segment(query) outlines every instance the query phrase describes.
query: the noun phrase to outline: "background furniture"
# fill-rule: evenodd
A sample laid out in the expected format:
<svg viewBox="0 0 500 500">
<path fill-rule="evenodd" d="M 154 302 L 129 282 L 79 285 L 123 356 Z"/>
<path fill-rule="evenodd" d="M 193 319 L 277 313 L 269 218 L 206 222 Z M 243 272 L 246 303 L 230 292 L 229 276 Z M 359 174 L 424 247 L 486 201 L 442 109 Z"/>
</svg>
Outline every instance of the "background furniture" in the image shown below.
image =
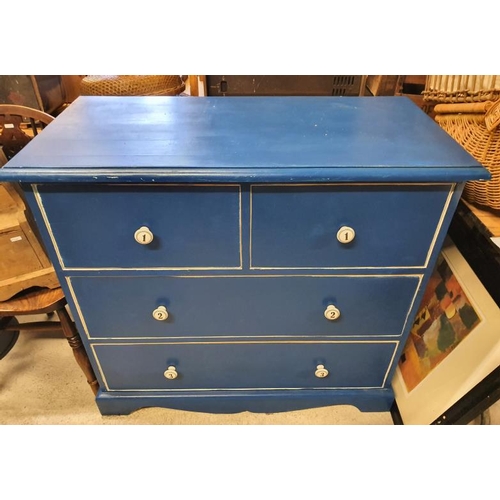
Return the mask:
<svg viewBox="0 0 500 500">
<path fill-rule="evenodd" d="M 491 240 L 492 236 L 500 237 L 500 215 L 476 207 L 462 199 L 459 203 L 450 225 L 448 233 L 459 250 L 496 304 L 500 307 L 500 248 Z M 500 399 L 500 366 L 491 371 L 486 377 L 435 420 L 432 424 L 439 425 L 449 425 L 466 424 L 479 417 L 492 405 Z M 395 424 L 404 424 L 396 402 L 391 409 L 392 418 Z"/>
<path fill-rule="evenodd" d="M 20 105 L 47 113 L 55 116 L 64 109 L 64 106 L 75 98 L 74 87 L 81 78 L 75 75 L 2 75 L 0 78 L 0 104 L 9 104 Z"/>
<path fill-rule="evenodd" d="M 62 288 L 56 288 L 52 290 L 48 289 L 34 290 L 23 293 L 7 301 L 0 302 L 0 344 L 4 343 L 3 350 L 0 350 L 0 357 L 5 356 L 13 346 L 18 336 L 18 331 L 61 331 L 72 349 L 76 360 L 86 377 L 93 392 L 97 394 L 99 386 L 77 330 L 66 309 L 66 301 Z M 56 313 L 60 322 L 51 321 L 19 323 L 13 320 L 18 316 L 45 314 L 51 314 Z M 4 338 L 11 338 L 10 342 L 5 343 Z"/>
<path fill-rule="evenodd" d="M 206 90 L 207 86 L 206 75 L 190 75 L 185 78 L 189 89 L 189 96 L 206 96 L 207 94 Z"/>
<path fill-rule="evenodd" d="M 87 75 L 81 80 L 80 87 L 80 91 L 81 95 L 115 95 L 119 96 L 150 95 L 161 95 L 165 96 L 178 95 L 185 89 L 185 85 L 179 75 Z"/>
<path fill-rule="evenodd" d="M 295 96 L 353 96 L 364 95 L 366 76 L 358 75 L 317 75 L 313 76 L 305 75 L 256 75 L 252 76 L 244 75 L 206 75 L 207 88 L 207 95 L 212 96 L 282 96 L 286 95 Z"/>
<path fill-rule="evenodd" d="M 12 348 L 17 340 L 19 331 L 61 330 L 73 350 L 77 362 L 84 373 L 95 394 L 98 389 L 98 384 L 78 333 L 65 308 L 66 300 L 51 262 L 40 242 L 36 227 L 17 184 L 4 183 L 0 185 L 0 358 L 4 357 Z M 41 111 L 23 106 L 0 104 L 0 168 L 17 154 L 42 130 L 53 121 L 53 117 Z M 52 314 L 57 313 L 60 322 L 49 321 L 43 322 L 24 322 L 20 325 L 15 317 L 39 314 Z"/>
<path fill-rule="evenodd" d="M 438 103 L 457 103 L 494 101 L 500 99 L 500 75 L 428 75 L 425 84 L 425 88 L 422 93 L 427 101 Z"/>
<path fill-rule="evenodd" d="M 54 288 L 59 286 L 58 280 L 51 263 L 39 241 L 36 228 L 19 194 L 12 184 L 0 184 L 0 301 L 8 299 L 22 290 L 34 286 Z"/>
<path fill-rule="evenodd" d="M 470 202 L 489 207 L 500 211 L 500 130 L 498 121 L 489 126 L 488 118 L 496 109 L 498 115 L 500 100 L 495 107 L 492 101 L 485 102 L 440 104 L 435 105 L 436 120 L 439 124 L 445 130 L 490 171 L 492 175 L 491 180 L 485 183 L 471 181 L 467 183 L 464 192 L 464 198 Z"/>
<path fill-rule="evenodd" d="M 456 243 L 460 251 L 495 303 L 500 309 L 500 248 L 492 241 L 492 237 L 500 238 L 500 213 L 487 208 L 480 209 L 464 200 L 461 200 L 449 229 L 449 233 Z M 499 367 L 490 373 L 468 396 L 469 402 L 473 401 L 472 411 L 478 412 L 491 405 L 499 399 L 500 384 L 499 377 Z M 496 329 L 500 331 L 500 327 L 498 324 Z"/>
<path fill-rule="evenodd" d="M 366 91 L 365 95 L 378 96 L 404 96 L 409 98 L 429 116 L 434 117 L 434 105 L 425 99 L 423 94 L 427 79 L 427 75 L 368 75 L 366 82 Z"/>
<path fill-rule="evenodd" d="M 449 229 L 449 233 L 458 250 L 495 303 L 500 307 L 500 251 L 497 245 L 491 240 L 492 236 L 500 237 L 500 228 L 498 214 L 500 207 L 500 137 L 499 133 L 500 115 L 500 75 L 431 75 L 427 77 L 423 94 L 425 101 L 434 106 L 435 118 L 439 125 L 490 171 L 491 179 L 486 182 L 470 181 L 466 183 L 463 195 Z M 485 411 L 500 398 L 500 367 L 497 367 L 434 421 L 436 425 L 463 424 L 469 422 L 480 415 L 485 420 Z M 395 423 L 403 423 L 396 403 L 391 411 Z M 492 359 L 484 361 L 489 370 L 495 361 L 493 350 Z"/>
<path fill-rule="evenodd" d="M 15 184 L 4 183 L 0 185 L 0 301 L 8 299 L 22 290 L 34 286 L 52 288 L 58 287 L 59 283 L 53 267 L 40 242 L 36 227 L 19 189 Z M 21 106 L 0 104 L 0 145 L 2 153 L 0 160 L 0 169 L 10 159 L 14 157 L 23 147 L 47 125 L 53 121 L 53 117 L 41 111 Z"/>
<path fill-rule="evenodd" d="M 487 172 L 409 100 L 397 98 L 361 99 L 344 97 L 196 99 L 154 98 L 146 97 L 78 98 L 37 141 L 30 143 L 0 174 L 6 179 L 20 179 L 52 257 L 101 387 L 96 400 L 102 414 L 126 413 L 148 405 L 211 412 L 271 412 L 336 404 L 351 404 L 368 411 L 389 410 L 394 398 L 390 382 L 425 284 L 437 256 L 465 180 L 487 177 Z M 106 142 L 111 124 L 115 125 L 113 140 Z"/>
<path fill-rule="evenodd" d="M 423 94 L 426 101 L 433 104 L 436 115 L 436 121 L 458 142 L 473 156 L 491 172 L 491 179 L 487 182 L 480 183 L 473 181 L 467 183 L 464 190 L 464 198 L 470 202 L 479 204 L 496 210 L 500 210 L 500 75 L 433 75 L 428 76 Z"/>
</svg>

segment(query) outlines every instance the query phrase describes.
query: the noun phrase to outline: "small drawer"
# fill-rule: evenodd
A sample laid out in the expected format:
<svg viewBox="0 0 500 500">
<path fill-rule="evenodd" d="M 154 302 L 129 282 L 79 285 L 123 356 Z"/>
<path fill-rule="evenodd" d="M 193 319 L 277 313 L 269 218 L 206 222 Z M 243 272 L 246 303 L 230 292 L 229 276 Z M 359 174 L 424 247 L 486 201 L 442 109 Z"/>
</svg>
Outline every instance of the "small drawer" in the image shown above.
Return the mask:
<svg viewBox="0 0 500 500">
<path fill-rule="evenodd" d="M 338 276 L 244 276 L 233 276 L 91 277 L 71 277 L 70 282 L 90 338 L 154 337 L 301 336 L 401 336 L 420 281 L 418 276 L 374 276 L 366 277 Z"/>
<path fill-rule="evenodd" d="M 388 185 L 332 185 L 298 186 L 254 185 L 251 189 L 251 267 L 255 269 L 360 268 L 409 267 L 425 267 L 450 193 L 451 185 Z"/>
<path fill-rule="evenodd" d="M 39 205 L 46 216 L 51 234 L 64 268 L 92 268 L 96 269 L 137 268 L 241 268 L 240 215 L 240 189 L 238 185 L 198 186 L 181 185 L 169 186 L 90 186 L 80 187 L 73 185 L 65 187 L 49 185 L 39 185 L 37 189 Z"/>
<path fill-rule="evenodd" d="M 108 390 L 167 390 L 200 389 L 261 389 L 340 388 L 366 388 L 383 387 L 397 347 L 397 342 L 364 343 L 360 342 L 299 342 L 293 343 L 239 342 L 235 343 L 212 343 L 96 344 L 92 346 Z"/>
</svg>

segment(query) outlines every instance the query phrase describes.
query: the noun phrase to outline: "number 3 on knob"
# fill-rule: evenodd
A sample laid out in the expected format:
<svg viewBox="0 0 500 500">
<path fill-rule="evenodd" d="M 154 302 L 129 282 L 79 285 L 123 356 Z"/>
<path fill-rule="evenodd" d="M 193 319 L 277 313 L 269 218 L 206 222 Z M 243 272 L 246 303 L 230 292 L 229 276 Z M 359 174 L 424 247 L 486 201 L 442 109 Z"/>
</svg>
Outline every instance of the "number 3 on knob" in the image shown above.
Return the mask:
<svg viewBox="0 0 500 500">
<path fill-rule="evenodd" d="M 315 373 L 315 376 L 318 378 L 324 378 L 328 376 L 329 372 L 324 366 L 325 365 L 317 365 Z"/>
<path fill-rule="evenodd" d="M 173 380 L 177 378 L 178 377 L 178 373 L 176 370 L 175 366 L 169 366 L 165 372 L 164 373 L 164 377 L 168 379 L 169 380 Z"/>
</svg>

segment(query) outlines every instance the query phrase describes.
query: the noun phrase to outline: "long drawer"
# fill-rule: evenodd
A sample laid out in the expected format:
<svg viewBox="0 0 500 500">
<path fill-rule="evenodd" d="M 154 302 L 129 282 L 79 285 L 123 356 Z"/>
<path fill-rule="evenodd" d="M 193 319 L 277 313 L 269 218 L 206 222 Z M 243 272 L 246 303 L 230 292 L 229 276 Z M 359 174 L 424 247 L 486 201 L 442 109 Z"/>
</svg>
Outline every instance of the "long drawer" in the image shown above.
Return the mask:
<svg viewBox="0 0 500 500">
<path fill-rule="evenodd" d="M 254 185 L 251 189 L 251 266 L 256 269 L 303 268 L 344 268 L 425 267 L 450 194 L 451 185 L 381 185 L 326 185 L 318 186 Z"/>
<path fill-rule="evenodd" d="M 47 219 L 63 268 L 130 268 L 241 268 L 240 186 L 236 185 L 202 186 L 179 185 L 145 186 L 87 186 L 83 187 L 43 185 L 38 187 L 38 200 L 41 210 Z"/>
<path fill-rule="evenodd" d="M 78 276 L 69 280 L 89 336 L 93 338 L 233 336 L 369 336 L 399 336 L 402 332 L 420 282 L 419 276 L 314 276 L 230 276 L 220 277 L 210 276 L 86 277 Z"/>
<path fill-rule="evenodd" d="M 397 347 L 397 342 L 325 342 L 321 343 L 305 342 L 289 343 L 269 342 L 207 343 L 96 344 L 92 346 L 108 390 L 155 390 L 273 388 L 362 388 L 383 387 Z"/>
</svg>

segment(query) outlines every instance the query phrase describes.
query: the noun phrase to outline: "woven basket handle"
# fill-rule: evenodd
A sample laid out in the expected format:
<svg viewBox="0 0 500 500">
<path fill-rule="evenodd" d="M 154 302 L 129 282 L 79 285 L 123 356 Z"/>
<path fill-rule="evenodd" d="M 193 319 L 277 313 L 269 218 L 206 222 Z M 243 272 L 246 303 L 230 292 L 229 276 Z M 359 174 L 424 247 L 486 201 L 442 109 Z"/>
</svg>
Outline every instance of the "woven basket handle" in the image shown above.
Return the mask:
<svg viewBox="0 0 500 500">
<path fill-rule="evenodd" d="M 490 101 L 475 103 L 465 103 L 443 104 L 437 104 L 434 108 L 435 113 L 444 114 L 451 113 L 449 114 L 462 113 L 466 114 L 473 113 L 485 113 L 492 107 L 494 103 Z"/>
<path fill-rule="evenodd" d="M 485 116 L 485 126 L 489 132 L 493 132 L 500 124 L 500 100 L 494 103 L 488 110 Z"/>
</svg>

